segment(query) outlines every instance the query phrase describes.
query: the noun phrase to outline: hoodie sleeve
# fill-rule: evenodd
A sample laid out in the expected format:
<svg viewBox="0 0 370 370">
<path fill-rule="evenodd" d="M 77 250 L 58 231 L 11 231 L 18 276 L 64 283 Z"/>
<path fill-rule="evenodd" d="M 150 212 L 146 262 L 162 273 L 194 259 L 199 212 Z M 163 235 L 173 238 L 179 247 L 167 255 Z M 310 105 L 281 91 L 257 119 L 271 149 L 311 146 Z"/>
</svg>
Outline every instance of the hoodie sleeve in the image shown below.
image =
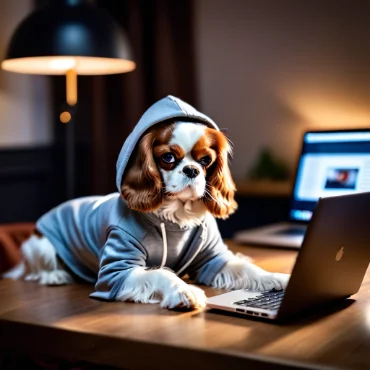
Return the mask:
<svg viewBox="0 0 370 370">
<path fill-rule="evenodd" d="M 134 238 L 124 231 L 118 228 L 115 228 L 110 231 L 104 247 L 102 249 L 100 257 L 100 268 L 97 282 L 95 286 L 95 292 L 90 295 L 90 297 L 106 300 L 114 300 L 123 283 L 132 269 L 138 266 L 145 267 L 147 257 L 146 252 L 142 245 Z"/>
<path fill-rule="evenodd" d="M 191 279 L 200 284 L 211 285 L 216 275 L 223 267 L 233 254 L 224 243 L 220 234 L 217 223 L 214 217 L 210 216 L 207 221 L 206 241 L 202 249 L 186 271 Z"/>
</svg>

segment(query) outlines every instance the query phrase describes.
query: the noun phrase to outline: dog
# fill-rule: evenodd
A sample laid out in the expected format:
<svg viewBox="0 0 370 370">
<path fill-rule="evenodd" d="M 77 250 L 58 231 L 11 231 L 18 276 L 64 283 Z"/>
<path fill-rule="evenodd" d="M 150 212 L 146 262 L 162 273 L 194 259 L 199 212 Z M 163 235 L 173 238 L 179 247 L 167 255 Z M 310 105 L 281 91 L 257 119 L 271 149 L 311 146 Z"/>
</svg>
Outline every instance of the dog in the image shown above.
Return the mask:
<svg viewBox="0 0 370 370">
<path fill-rule="evenodd" d="M 47 213 L 38 220 L 36 225 L 37 231 L 21 247 L 25 262 L 7 275 L 48 285 L 69 284 L 78 279 L 95 284 L 95 291 L 90 297 L 105 300 L 128 301 L 147 303 L 160 303 L 161 307 L 171 309 L 180 308 L 189 309 L 200 308 L 206 306 L 206 297 L 203 290 L 194 285 L 183 282 L 181 277 L 186 275 L 197 284 L 204 284 L 218 288 L 259 290 L 284 289 L 290 277 L 286 274 L 267 272 L 254 264 L 246 257 L 232 254 L 223 242 L 215 218 L 225 219 L 238 208 L 234 199 L 235 187 L 228 164 L 231 148 L 229 141 L 213 120 L 176 97 L 169 96 L 156 103 L 146 111 L 123 146 L 117 162 L 117 187 L 119 192 L 105 196 L 81 198 L 66 202 Z"/>
</svg>

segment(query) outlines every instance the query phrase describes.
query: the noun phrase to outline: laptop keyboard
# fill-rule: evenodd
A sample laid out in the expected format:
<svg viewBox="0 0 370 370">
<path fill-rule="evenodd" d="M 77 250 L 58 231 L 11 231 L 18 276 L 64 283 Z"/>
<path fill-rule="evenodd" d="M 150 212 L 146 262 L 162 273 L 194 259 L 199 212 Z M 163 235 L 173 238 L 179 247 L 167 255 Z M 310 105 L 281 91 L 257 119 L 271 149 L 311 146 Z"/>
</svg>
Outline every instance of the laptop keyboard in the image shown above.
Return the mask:
<svg viewBox="0 0 370 370">
<path fill-rule="evenodd" d="M 234 302 L 234 304 L 242 306 L 274 310 L 280 307 L 280 305 L 284 295 L 284 290 L 273 290 L 271 291 L 265 292 L 255 297 L 244 300 L 239 300 L 241 301 Z"/>
</svg>

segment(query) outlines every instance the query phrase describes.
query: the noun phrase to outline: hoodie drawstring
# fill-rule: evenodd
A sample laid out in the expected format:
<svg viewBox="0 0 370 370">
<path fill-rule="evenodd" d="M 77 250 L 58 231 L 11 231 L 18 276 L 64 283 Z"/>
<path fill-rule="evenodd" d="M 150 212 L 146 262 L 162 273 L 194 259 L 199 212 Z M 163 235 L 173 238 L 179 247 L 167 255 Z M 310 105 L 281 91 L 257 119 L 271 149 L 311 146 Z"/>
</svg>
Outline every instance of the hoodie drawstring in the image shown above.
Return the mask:
<svg viewBox="0 0 370 370">
<path fill-rule="evenodd" d="M 161 268 L 163 268 L 165 266 L 167 259 L 167 250 L 168 248 L 167 243 L 167 239 L 165 225 L 163 222 L 160 225 L 162 233 L 163 245 L 163 252 L 162 261 L 160 267 Z"/>
<path fill-rule="evenodd" d="M 206 226 L 204 220 L 202 223 L 202 232 L 200 237 L 201 239 L 202 240 L 197 249 L 190 259 L 176 272 L 176 275 L 180 275 L 193 261 L 195 258 L 199 253 L 203 247 L 206 241 L 206 233 L 207 231 Z"/>
<path fill-rule="evenodd" d="M 207 230 L 204 220 L 201 225 L 202 225 L 201 242 L 198 247 L 194 254 L 192 256 L 176 273 L 176 275 L 180 275 L 193 261 L 195 258 L 199 253 L 203 247 L 206 241 L 206 234 Z M 167 254 L 168 248 L 166 231 L 165 226 L 166 225 L 162 222 L 160 225 L 162 234 L 163 246 L 163 252 L 162 261 L 160 267 L 161 268 L 165 267 L 165 266 L 167 259 Z"/>
</svg>

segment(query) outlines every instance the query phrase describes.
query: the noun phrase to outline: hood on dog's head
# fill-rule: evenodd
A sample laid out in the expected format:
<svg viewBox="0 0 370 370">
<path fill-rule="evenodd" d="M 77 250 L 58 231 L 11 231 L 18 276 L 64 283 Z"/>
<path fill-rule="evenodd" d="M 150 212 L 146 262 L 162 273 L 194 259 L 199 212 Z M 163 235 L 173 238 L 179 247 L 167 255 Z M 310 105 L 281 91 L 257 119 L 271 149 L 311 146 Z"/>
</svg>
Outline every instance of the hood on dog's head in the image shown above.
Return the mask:
<svg viewBox="0 0 370 370">
<path fill-rule="evenodd" d="M 178 120 L 186 121 L 190 120 L 194 123 L 202 123 L 214 129 L 219 130 L 219 129 L 215 122 L 210 118 L 197 110 L 187 103 L 176 97 L 169 95 L 154 104 L 145 112 L 124 143 L 119 155 L 116 166 L 116 185 L 119 192 L 121 193 L 121 186 L 125 170 L 136 145 L 144 133 L 153 126 L 169 120 Z"/>
<path fill-rule="evenodd" d="M 207 182 L 208 188 L 203 195 L 202 201 L 210 213 L 215 217 L 226 218 L 235 211 L 237 205 L 234 199 L 235 187 L 228 166 L 228 155 L 231 149 L 227 139 L 220 131 L 214 121 L 191 106 L 179 99 L 172 96 L 168 96 L 151 106 L 144 114 L 124 144 L 117 162 L 117 174 L 116 181 L 118 189 L 129 208 L 142 212 L 156 211 L 164 203 L 165 195 L 162 176 L 153 155 L 153 146 L 155 142 L 166 140 L 171 137 L 174 126 L 183 123 L 208 125 L 207 137 L 209 145 L 213 144 L 217 159 L 207 172 Z"/>
</svg>

